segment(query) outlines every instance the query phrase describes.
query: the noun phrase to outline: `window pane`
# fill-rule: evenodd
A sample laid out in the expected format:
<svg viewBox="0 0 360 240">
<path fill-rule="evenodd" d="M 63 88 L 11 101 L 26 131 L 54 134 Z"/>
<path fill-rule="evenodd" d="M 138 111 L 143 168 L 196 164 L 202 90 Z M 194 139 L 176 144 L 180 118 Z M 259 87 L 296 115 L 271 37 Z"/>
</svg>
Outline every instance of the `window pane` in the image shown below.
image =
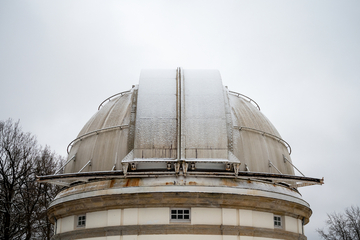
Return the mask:
<svg viewBox="0 0 360 240">
<path fill-rule="evenodd" d="M 190 209 L 170 209 L 170 220 L 175 220 L 172 222 L 189 222 L 190 220 Z"/>
<path fill-rule="evenodd" d="M 282 225 L 281 220 L 281 216 L 274 216 L 274 226 L 279 227 L 283 226 Z"/>
<path fill-rule="evenodd" d="M 80 216 L 78 216 L 78 219 L 77 226 L 82 227 L 86 225 L 86 216 L 84 215 Z"/>
</svg>

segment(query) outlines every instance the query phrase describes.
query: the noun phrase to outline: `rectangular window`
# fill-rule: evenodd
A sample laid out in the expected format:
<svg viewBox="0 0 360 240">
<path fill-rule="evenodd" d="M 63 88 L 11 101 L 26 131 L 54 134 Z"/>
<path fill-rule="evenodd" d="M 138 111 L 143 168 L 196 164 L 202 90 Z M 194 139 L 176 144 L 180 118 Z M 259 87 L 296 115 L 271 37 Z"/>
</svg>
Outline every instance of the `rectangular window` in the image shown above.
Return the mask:
<svg viewBox="0 0 360 240">
<path fill-rule="evenodd" d="M 80 215 L 78 216 L 77 227 L 85 227 L 86 223 L 86 215 Z"/>
<path fill-rule="evenodd" d="M 190 209 L 170 209 L 170 220 L 173 222 L 190 222 Z"/>
<path fill-rule="evenodd" d="M 282 228 L 282 220 L 281 216 L 274 215 L 274 227 L 281 228 Z"/>
</svg>

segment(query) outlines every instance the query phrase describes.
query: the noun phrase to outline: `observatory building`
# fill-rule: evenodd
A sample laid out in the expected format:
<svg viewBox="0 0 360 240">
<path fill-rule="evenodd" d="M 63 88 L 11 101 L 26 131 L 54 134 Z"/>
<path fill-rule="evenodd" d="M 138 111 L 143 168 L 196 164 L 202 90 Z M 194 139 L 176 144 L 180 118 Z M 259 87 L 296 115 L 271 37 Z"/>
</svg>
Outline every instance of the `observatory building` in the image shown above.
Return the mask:
<svg viewBox="0 0 360 240">
<path fill-rule="evenodd" d="M 55 224 L 54 240 L 76 239 L 89 240 L 177 240 L 183 239 L 218 240 L 306 240 L 303 225 L 308 223 L 312 212 L 309 205 L 298 192 L 299 187 L 323 183 L 323 179 L 305 177 L 296 168 L 290 158 L 291 148 L 261 111 L 257 103 L 244 95 L 231 91 L 222 84 L 220 73 L 216 70 L 188 70 L 179 68 L 171 70 L 145 70 L 141 72 L 139 84 L 126 91 L 112 96 L 101 103 L 98 110 L 68 147 L 68 159 L 55 175 L 38 177 L 40 182 L 48 182 L 65 186 L 52 202 L 48 210 L 49 219 Z"/>
</svg>

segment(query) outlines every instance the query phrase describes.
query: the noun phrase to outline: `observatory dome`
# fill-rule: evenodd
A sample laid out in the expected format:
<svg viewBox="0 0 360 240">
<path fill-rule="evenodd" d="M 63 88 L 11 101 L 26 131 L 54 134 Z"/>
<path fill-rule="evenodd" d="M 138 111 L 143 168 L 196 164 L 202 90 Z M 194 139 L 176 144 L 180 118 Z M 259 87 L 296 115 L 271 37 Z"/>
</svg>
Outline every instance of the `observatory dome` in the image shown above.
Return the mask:
<svg viewBox="0 0 360 240">
<path fill-rule="evenodd" d="M 133 86 L 131 90 L 115 95 L 107 99 L 99 106 L 99 110 L 85 125 L 76 139 L 72 142 L 69 157 L 76 156 L 76 160 L 69 163 L 65 169 L 65 173 L 72 173 L 79 172 L 87 162 L 92 161 L 83 171 L 106 171 L 123 168 L 122 164 L 132 159 L 137 169 L 168 169 L 167 163 L 180 159 L 190 163 L 195 163 L 196 170 L 222 170 L 233 168 L 232 164 L 240 164 L 238 170 L 247 171 L 272 173 L 294 174 L 293 168 L 284 158 L 290 161 L 290 147 L 282 138 L 270 121 L 264 116 L 256 102 L 241 94 L 231 91 L 222 85 L 220 74 L 217 70 L 182 70 L 182 79 L 179 83 L 178 70 L 142 70 L 139 85 Z"/>
<path fill-rule="evenodd" d="M 297 189 L 299 187 L 323 183 L 322 179 L 294 175 L 294 166 L 290 158 L 291 148 L 262 113 L 257 103 L 244 95 L 231 91 L 222 84 L 220 73 L 216 70 L 188 70 L 179 68 L 172 70 L 143 70 L 140 75 L 140 82 L 129 90 L 114 95 L 104 100 L 93 117 L 87 122 L 76 138 L 68 146 L 68 159 L 55 175 L 39 176 L 39 182 L 48 182 L 65 186 L 51 203 L 48 210 L 49 219 L 56 224 L 53 240 L 75 239 L 92 240 L 178 240 L 182 239 L 231 240 L 306 240 L 302 226 L 309 222 L 312 211 Z"/>
</svg>

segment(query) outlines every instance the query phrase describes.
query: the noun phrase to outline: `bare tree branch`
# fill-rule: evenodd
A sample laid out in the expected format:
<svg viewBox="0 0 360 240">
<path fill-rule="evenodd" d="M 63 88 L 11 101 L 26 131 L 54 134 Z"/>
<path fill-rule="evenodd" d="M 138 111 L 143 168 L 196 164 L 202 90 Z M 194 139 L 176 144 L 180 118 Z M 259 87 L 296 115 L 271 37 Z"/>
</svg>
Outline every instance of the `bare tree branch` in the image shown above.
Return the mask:
<svg viewBox="0 0 360 240">
<path fill-rule="evenodd" d="M 36 175 L 44 175 L 53 174 L 59 163 L 60 158 L 50 151 L 49 147 L 42 148 L 38 145 L 35 137 L 29 133 L 24 133 L 19 126 L 19 121 L 15 123 L 10 119 L 6 121 L 0 121 L 0 239 L 4 240 L 13 239 L 23 239 L 27 240 L 34 239 L 50 239 L 53 234 L 53 227 L 47 218 L 46 210 L 51 200 L 55 196 L 59 189 L 54 186 L 41 184 L 36 181 Z"/>
<path fill-rule="evenodd" d="M 328 219 L 326 223 L 327 230 L 321 229 L 317 229 L 317 231 L 322 238 L 326 240 L 360 240 L 360 208 L 352 206 L 349 208 L 347 208 L 343 214 L 334 213 L 332 214 L 328 214 Z"/>
</svg>

